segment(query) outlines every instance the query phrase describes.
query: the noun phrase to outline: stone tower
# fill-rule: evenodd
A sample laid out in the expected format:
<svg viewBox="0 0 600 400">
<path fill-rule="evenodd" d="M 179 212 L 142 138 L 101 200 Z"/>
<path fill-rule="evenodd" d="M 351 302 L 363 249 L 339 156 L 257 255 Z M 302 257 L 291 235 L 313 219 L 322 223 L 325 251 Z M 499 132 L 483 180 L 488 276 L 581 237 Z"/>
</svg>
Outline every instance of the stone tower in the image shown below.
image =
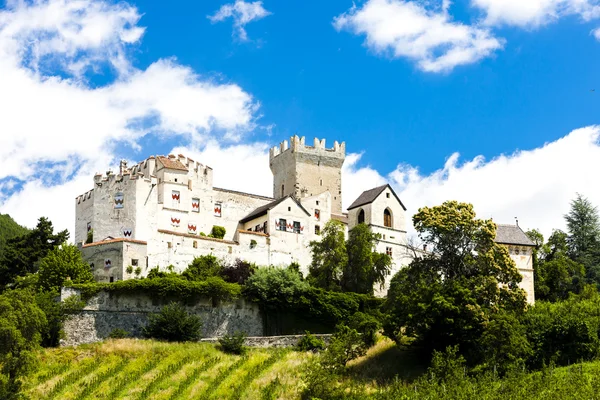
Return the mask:
<svg viewBox="0 0 600 400">
<path fill-rule="evenodd" d="M 332 206 L 331 213 L 342 214 L 341 170 L 345 157 L 345 143 L 334 142 L 333 148 L 329 149 L 325 147 L 325 139 L 321 140 L 314 138 L 314 146 L 306 146 L 304 137 L 292 136 L 288 144 L 287 140 L 270 149 L 270 167 L 274 176 L 273 183 L 273 197 L 277 199 L 291 194 L 297 199 L 317 195 L 326 191 L 331 192 Z"/>
</svg>

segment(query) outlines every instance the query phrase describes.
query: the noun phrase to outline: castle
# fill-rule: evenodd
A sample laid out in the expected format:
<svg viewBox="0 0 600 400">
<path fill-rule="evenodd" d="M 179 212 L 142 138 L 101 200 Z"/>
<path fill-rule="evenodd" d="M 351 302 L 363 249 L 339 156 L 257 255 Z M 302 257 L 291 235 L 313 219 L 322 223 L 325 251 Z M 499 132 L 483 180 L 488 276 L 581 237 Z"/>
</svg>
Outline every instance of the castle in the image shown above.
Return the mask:
<svg viewBox="0 0 600 400">
<path fill-rule="evenodd" d="M 383 185 L 364 192 L 343 213 L 342 204 L 342 179 L 341 170 L 345 157 L 345 143 L 334 142 L 333 148 L 327 148 L 324 140 L 315 139 L 312 146 L 305 143 L 305 138 L 295 136 L 270 149 L 269 160 L 273 178 L 273 198 L 213 187 L 213 169 L 182 155 L 152 156 L 130 168 L 123 160 L 117 173 L 95 174 L 93 189 L 76 198 L 75 242 L 79 244 L 85 260 L 91 264 L 96 281 L 108 282 L 146 276 L 150 269 L 157 266 L 162 270 L 172 265 L 178 272 L 184 271 L 196 256 L 211 254 L 231 262 L 238 258 L 261 265 L 286 266 L 293 262 L 298 263 L 305 275 L 311 262 L 309 243 L 319 239 L 324 225 L 332 219 L 342 222 L 346 233 L 359 223 L 366 223 L 376 233 L 381 234 L 375 249 L 392 257 L 393 269 L 388 281 L 397 270 L 411 261 L 411 252 L 406 244 L 406 208 L 390 185 Z M 533 303 L 533 271 L 531 267 L 531 244 L 524 235 L 505 245 L 518 246 L 520 254 L 511 253 L 523 275 L 532 277 L 522 283 Z M 207 236 L 216 227 L 225 227 L 225 236 L 221 239 Z M 530 256 L 524 259 L 527 248 Z"/>
</svg>

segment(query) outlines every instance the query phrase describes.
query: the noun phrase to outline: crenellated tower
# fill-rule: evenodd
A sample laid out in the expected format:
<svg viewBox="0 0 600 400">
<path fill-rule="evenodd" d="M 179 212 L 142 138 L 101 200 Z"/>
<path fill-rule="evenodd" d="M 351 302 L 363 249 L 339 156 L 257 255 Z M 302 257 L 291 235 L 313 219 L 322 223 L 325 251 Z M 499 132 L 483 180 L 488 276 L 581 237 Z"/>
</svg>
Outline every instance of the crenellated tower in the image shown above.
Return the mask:
<svg viewBox="0 0 600 400">
<path fill-rule="evenodd" d="M 287 195 L 291 195 L 298 199 L 319 194 L 327 191 L 331 192 L 332 206 L 332 213 L 342 214 L 342 181 L 341 170 L 345 157 L 345 143 L 334 142 L 333 148 L 326 148 L 325 139 L 320 140 L 315 137 L 313 146 L 305 145 L 305 137 L 292 136 L 289 142 L 287 140 L 270 149 L 270 167 L 274 177 L 273 182 L 273 196 L 277 199 Z"/>
</svg>

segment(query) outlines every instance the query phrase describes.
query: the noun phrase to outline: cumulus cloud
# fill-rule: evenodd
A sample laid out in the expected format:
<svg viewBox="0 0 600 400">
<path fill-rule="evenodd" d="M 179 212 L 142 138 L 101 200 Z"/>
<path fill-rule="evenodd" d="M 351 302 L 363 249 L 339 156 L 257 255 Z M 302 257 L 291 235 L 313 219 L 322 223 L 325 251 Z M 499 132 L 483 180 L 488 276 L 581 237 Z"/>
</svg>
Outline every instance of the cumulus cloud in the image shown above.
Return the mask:
<svg viewBox="0 0 600 400">
<path fill-rule="evenodd" d="M 535 27 L 549 23 L 563 17 L 571 15 L 576 15 L 580 17 L 585 21 L 589 21 L 600 17 L 600 2 L 597 0 L 529 0 L 525 1 L 519 0 L 471 0 L 471 4 L 485 12 L 485 23 L 489 25 L 497 25 L 501 24 L 512 25 L 523 27 Z"/>
<path fill-rule="evenodd" d="M 132 64 L 131 48 L 142 39 L 144 28 L 137 26 L 140 16 L 136 8 L 124 3 L 115 4 L 104 1 L 70 0 L 41 0 L 30 3 L 21 1 L 8 2 L 5 8 L 0 10 L 0 99 L 0 159 L 4 160 L 0 174 L 0 208 L 28 225 L 40 215 L 56 216 L 60 228 L 72 229 L 72 198 L 89 187 L 80 183 L 115 162 L 115 158 L 132 148 L 139 149 L 138 141 L 148 134 L 181 138 L 192 143 L 203 143 L 216 136 L 224 137 L 226 141 L 235 142 L 255 127 L 258 103 L 238 85 L 201 76 L 175 59 L 158 59 L 143 71 Z M 85 78 L 103 68 L 105 74 L 107 66 L 111 72 L 107 83 L 96 87 Z"/>
<path fill-rule="evenodd" d="M 473 203 L 480 218 L 492 218 L 498 223 L 514 223 L 517 216 L 523 229 L 539 228 L 547 237 L 554 228 L 565 229 L 563 215 L 568 211 L 570 202 L 578 192 L 587 197 L 595 204 L 600 205 L 600 189 L 592 172 L 600 169 L 600 125 L 576 130 L 558 140 L 529 151 L 519 151 L 509 155 L 503 155 L 488 161 L 479 156 L 461 163 L 458 153 L 452 154 L 440 169 L 430 174 L 422 174 L 413 166 L 401 164 L 393 171 L 382 175 L 368 167 L 359 168 L 355 159 L 345 167 L 343 178 L 345 207 L 355 199 L 355 193 L 376 186 L 375 182 L 387 181 L 393 186 L 408 209 L 408 213 L 411 217 L 420 207 L 437 205 L 447 200 L 455 200 Z M 351 190 L 353 195 L 347 196 Z"/>
<path fill-rule="evenodd" d="M 596 28 L 598 29 L 595 29 L 592 33 L 595 37 L 596 39 L 600 41 L 600 28 Z"/>
<path fill-rule="evenodd" d="M 248 39 L 247 33 L 244 26 L 253 21 L 259 20 L 271 14 L 271 12 L 267 11 L 263 6 L 262 1 L 248 2 L 241 0 L 236 0 L 235 3 L 223 5 L 215 14 L 207 17 L 214 23 L 221 22 L 229 18 L 232 18 L 234 22 L 234 34 L 237 35 L 240 40 L 247 41 Z"/>
<path fill-rule="evenodd" d="M 427 9 L 424 4 L 400 0 L 369 0 L 360 7 L 353 6 L 350 10 L 334 18 L 334 26 L 338 31 L 346 30 L 357 35 L 366 35 L 365 45 L 378 54 L 388 54 L 395 58 L 406 57 L 417 62 L 420 69 L 430 72 L 448 71 L 459 65 L 471 64 L 491 55 L 495 51 L 503 47 L 503 40 L 494 37 L 488 29 L 469 25 L 454 21 L 448 13 L 450 2 L 444 1 L 441 9 Z"/>
</svg>

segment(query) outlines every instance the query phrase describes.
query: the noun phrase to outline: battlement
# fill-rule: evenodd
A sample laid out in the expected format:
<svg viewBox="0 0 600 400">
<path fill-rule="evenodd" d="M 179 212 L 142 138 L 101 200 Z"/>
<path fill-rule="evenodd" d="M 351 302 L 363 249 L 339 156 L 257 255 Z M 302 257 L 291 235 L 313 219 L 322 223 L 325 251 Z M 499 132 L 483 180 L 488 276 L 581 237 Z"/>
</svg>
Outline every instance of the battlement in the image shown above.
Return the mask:
<svg viewBox="0 0 600 400">
<path fill-rule="evenodd" d="M 299 137 L 296 135 L 291 137 L 289 143 L 286 139 L 278 145 L 271 148 L 269 152 L 270 162 L 278 156 L 289 151 L 294 152 L 298 152 L 323 156 L 344 159 L 345 157 L 345 142 L 339 143 L 335 140 L 333 148 L 326 148 L 326 144 L 325 139 L 314 138 L 313 146 L 305 145 L 305 136 Z"/>
</svg>

